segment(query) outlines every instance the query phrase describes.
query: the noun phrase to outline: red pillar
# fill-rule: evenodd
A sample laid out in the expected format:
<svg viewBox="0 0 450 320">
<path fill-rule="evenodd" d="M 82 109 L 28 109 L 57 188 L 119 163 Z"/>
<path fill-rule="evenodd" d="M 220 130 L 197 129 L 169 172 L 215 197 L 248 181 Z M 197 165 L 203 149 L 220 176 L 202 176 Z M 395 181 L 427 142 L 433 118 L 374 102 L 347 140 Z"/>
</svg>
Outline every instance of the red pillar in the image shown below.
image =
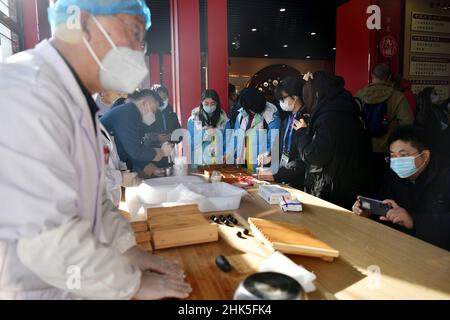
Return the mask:
<svg viewBox="0 0 450 320">
<path fill-rule="evenodd" d="M 29 49 L 34 48 L 39 41 L 39 33 L 37 11 L 38 13 L 36 0 L 28 0 L 26 1 L 22 1 L 23 22 L 24 38 L 24 42 L 25 50 Z"/>
<path fill-rule="evenodd" d="M 154 85 L 155 84 L 160 84 L 160 61 L 159 54 L 150 54 L 149 59 L 149 68 L 150 84 L 149 82 L 150 87 Z"/>
<path fill-rule="evenodd" d="M 191 114 L 192 108 L 199 105 L 201 95 L 200 52 L 200 35 L 199 0 L 171 0 L 172 59 L 174 102 L 174 108 L 178 115 L 183 126 L 185 128 L 187 120 Z"/>
<path fill-rule="evenodd" d="M 169 102 L 172 106 L 173 105 L 174 97 L 174 91 L 172 87 L 173 86 L 172 65 L 172 56 L 169 54 L 165 54 L 167 55 L 163 55 L 163 85 L 169 89 Z"/>
<path fill-rule="evenodd" d="M 351 0 L 337 9 L 336 42 L 336 74 L 345 78 L 346 82 L 346 88 L 354 94 L 361 88 L 367 84 L 369 80 L 370 72 L 369 74 L 370 67 L 369 63 L 371 47 L 370 42 L 370 33 L 366 24 L 368 16 L 366 12 L 368 7 L 372 2 L 369 0 Z"/>
<path fill-rule="evenodd" d="M 228 111 L 228 42 L 227 19 L 227 0 L 208 0 L 207 5 L 208 53 L 208 88 L 216 90 L 219 94 L 222 106 L 225 111 Z"/>
</svg>

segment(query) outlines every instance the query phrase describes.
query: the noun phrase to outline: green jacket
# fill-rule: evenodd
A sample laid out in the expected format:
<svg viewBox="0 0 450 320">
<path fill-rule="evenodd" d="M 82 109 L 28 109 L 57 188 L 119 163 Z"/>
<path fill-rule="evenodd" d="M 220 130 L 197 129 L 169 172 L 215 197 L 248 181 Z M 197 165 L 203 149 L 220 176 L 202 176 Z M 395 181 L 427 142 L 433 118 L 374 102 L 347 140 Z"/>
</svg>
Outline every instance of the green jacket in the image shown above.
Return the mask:
<svg viewBox="0 0 450 320">
<path fill-rule="evenodd" d="M 371 104 L 375 104 L 387 101 L 387 115 L 389 122 L 388 132 L 383 136 L 379 138 L 373 138 L 372 142 L 373 144 L 373 151 L 377 153 L 389 153 L 389 137 L 398 125 L 406 125 L 413 124 L 414 120 L 414 116 L 406 99 L 402 93 L 393 89 L 392 86 L 387 83 L 373 83 L 363 88 L 357 93 L 356 97 L 360 99 L 365 103 Z"/>
</svg>

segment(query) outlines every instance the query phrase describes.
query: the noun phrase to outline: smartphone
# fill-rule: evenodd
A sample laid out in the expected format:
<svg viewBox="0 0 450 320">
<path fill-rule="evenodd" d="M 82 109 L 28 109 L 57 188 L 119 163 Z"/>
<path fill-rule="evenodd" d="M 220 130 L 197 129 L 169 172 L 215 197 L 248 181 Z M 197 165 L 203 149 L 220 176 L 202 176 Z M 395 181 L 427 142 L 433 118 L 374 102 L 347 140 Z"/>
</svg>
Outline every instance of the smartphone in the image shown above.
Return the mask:
<svg viewBox="0 0 450 320">
<path fill-rule="evenodd" d="M 381 201 L 369 198 L 364 197 L 360 197 L 359 200 L 361 204 L 361 208 L 366 211 L 379 216 L 386 216 L 388 212 L 391 208 L 389 205 L 385 204 Z"/>
</svg>

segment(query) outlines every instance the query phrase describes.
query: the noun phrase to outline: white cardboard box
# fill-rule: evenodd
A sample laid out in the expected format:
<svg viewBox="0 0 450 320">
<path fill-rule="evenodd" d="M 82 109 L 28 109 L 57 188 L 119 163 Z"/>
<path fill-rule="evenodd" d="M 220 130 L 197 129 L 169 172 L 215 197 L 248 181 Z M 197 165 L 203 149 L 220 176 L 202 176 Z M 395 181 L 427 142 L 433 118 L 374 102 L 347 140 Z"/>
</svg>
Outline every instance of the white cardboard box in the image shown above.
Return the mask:
<svg viewBox="0 0 450 320">
<path fill-rule="evenodd" d="M 288 199 L 284 197 L 279 202 L 281 208 L 283 212 L 302 212 L 303 210 L 302 203 L 295 197 L 290 198 L 292 199 Z"/>
<path fill-rule="evenodd" d="M 265 186 L 260 186 L 259 190 L 259 194 L 264 200 L 270 204 L 279 204 L 283 197 L 285 197 L 285 199 L 291 199 L 292 195 L 286 190 L 274 185 L 263 185 Z"/>
</svg>

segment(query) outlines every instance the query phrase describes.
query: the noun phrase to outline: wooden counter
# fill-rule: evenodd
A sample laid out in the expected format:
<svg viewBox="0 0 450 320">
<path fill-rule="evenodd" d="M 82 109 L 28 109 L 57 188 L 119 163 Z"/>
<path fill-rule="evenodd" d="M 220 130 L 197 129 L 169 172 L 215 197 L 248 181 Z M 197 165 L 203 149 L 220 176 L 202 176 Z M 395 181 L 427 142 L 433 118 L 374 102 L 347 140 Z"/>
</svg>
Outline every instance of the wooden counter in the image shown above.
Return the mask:
<svg viewBox="0 0 450 320">
<path fill-rule="evenodd" d="M 319 290 L 308 295 L 308 299 L 450 299 L 450 252 L 441 249 L 376 222 L 357 216 L 346 210 L 297 190 L 286 188 L 301 200 L 304 205 L 304 213 L 284 213 L 276 206 L 270 206 L 258 196 L 256 190 L 250 190 L 250 196 L 242 199 L 240 209 L 235 212 L 245 219 L 256 216 L 306 227 L 321 239 L 340 251 L 340 257 L 331 263 L 315 258 L 290 256 L 296 263 L 300 264 L 317 275 L 316 285 Z M 220 242 L 157 251 L 158 254 L 178 260 L 184 266 L 189 281 L 194 288 L 190 299 L 232 299 L 235 290 L 240 282 L 247 276 L 257 271 L 260 263 L 270 253 L 256 242 L 254 238 L 241 239 L 236 236 L 238 229 L 220 225 Z M 225 255 L 234 267 L 230 273 L 221 272 L 215 265 L 216 255 Z"/>
</svg>

